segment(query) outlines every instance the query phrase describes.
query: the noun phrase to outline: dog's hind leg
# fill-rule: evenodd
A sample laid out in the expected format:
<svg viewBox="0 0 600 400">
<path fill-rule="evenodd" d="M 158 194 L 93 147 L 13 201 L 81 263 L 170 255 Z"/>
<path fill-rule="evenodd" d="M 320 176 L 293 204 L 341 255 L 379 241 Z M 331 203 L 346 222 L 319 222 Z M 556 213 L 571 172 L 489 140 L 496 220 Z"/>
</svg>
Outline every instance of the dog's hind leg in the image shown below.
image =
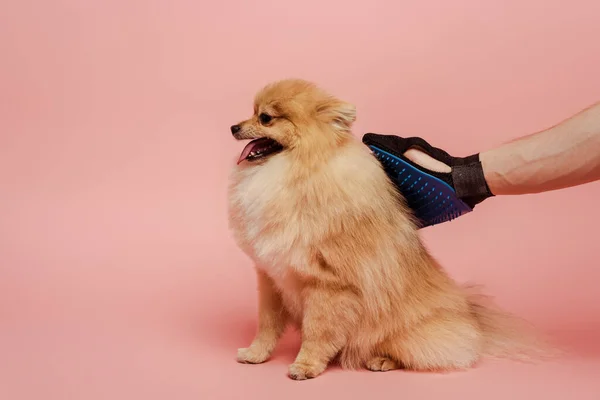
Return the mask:
<svg viewBox="0 0 600 400">
<path fill-rule="evenodd" d="M 423 322 L 406 332 L 384 342 L 376 349 L 376 353 L 387 355 L 366 364 L 367 368 L 373 370 L 382 370 L 390 366 L 395 366 L 413 370 L 429 371 L 459 370 L 468 368 L 477 362 L 480 356 L 483 339 L 476 321 L 469 315 L 438 315 Z M 370 368 L 370 363 L 377 367 L 377 362 L 381 363 L 382 369 Z"/>
</svg>

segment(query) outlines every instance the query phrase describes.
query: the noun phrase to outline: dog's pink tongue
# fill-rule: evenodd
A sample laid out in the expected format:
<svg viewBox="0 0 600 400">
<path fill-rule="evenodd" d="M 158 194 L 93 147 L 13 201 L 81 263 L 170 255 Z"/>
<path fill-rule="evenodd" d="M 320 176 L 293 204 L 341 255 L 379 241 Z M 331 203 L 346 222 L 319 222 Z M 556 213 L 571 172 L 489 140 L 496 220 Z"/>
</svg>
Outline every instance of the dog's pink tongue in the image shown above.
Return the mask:
<svg viewBox="0 0 600 400">
<path fill-rule="evenodd" d="M 250 142 L 246 145 L 241 153 L 239 158 L 237 162 L 237 164 L 239 164 L 246 159 L 251 152 L 257 147 L 259 147 L 261 139 L 255 139 Z"/>
</svg>

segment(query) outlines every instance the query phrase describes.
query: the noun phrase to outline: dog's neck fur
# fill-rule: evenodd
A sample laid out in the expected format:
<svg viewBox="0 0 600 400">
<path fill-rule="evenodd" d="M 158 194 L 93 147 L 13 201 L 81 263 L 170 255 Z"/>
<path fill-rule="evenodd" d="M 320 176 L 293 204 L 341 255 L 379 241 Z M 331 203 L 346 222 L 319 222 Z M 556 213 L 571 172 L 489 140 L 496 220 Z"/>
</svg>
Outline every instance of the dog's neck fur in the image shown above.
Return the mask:
<svg viewBox="0 0 600 400">
<path fill-rule="evenodd" d="M 294 148 L 290 155 L 292 157 L 294 164 L 303 166 L 294 170 L 294 175 L 297 179 L 310 177 L 316 171 L 324 167 L 340 152 L 344 150 L 344 148 L 353 144 L 353 138 L 351 133 L 339 130 L 329 126 L 321 126 L 308 128 L 314 130 L 309 140 L 305 139 L 305 141 Z"/>
</svg>

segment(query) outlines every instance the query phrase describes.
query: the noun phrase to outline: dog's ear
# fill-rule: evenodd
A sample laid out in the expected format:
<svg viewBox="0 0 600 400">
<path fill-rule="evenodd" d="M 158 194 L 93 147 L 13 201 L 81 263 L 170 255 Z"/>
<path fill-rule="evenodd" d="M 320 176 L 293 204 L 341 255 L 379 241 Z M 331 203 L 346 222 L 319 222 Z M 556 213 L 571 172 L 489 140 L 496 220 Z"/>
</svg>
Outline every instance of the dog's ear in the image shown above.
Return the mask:
<svg viewBox="0 0 600 400">
<path fill-rule="evenodd" d="M 355 105 L 335 99 L 329 99 L 322 102 L 317 108 L 317 113 L 320 119 L 327 123 L 331 124 L 335 129 L 343 131 L 350 131 L 352 126 L 356 119 L 356 110 Z"/>
</svg>

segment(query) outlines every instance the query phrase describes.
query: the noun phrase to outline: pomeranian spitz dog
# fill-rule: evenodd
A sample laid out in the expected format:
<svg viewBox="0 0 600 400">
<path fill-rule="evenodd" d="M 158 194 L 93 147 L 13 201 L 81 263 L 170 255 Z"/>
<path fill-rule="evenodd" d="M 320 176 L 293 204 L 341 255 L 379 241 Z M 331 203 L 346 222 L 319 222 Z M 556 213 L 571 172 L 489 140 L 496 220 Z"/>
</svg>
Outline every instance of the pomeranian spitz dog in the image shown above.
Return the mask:
<svg viewBox="0 0 600 400">
<path fill-rule="evenodd" d="M 286 326 L 293 323 L 301 330 L 302 345 L 294 363 L 289 368 L 289 377 L 298 380 L 313 378 L 321 374 L 334 359 L 343 367 L 386 371 L 401 368 L 420 370 L 448 370 L 469 368 L 483 355 L 519 357 L 536 344 L 522 329 L 518 320 L 488 305 L 472 288 L 459 286 L 449 277 L 424 247 L 409 209 L 378 161 L 362 143 L 350 133 L 356 115 L 355 107 L 332 96 L 312 83 L 300 80 L 286 80 L 270 84 L 256 95 L 253 117 L 230 127 L 235 140 L 252 140 L 245 146 L 233 171 L 229 193 L 230 225 L 238 244 L 256 264 L 259 298 L 258 332 L 249 347 L 238 350 L 237 358 L 240 363 L 262 363 L 269 358 Z"/>
</svg>

